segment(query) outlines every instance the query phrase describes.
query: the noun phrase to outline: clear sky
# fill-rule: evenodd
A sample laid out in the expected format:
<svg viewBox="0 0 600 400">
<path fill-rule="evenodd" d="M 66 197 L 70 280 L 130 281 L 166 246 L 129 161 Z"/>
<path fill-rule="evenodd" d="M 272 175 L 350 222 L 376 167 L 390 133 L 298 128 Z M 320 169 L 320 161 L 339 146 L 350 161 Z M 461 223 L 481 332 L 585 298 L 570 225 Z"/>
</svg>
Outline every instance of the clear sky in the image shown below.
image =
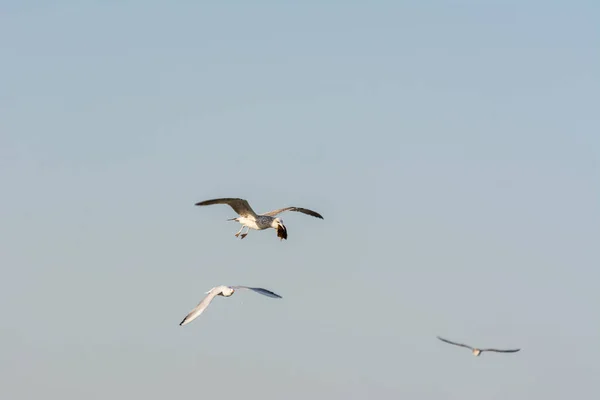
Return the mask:
<svg viewBox="0 0 600 400">
<path fill-rule="evenodd" d="M 549 2 L 545 1 L 181 2 L 0 1 L 0 374 L 2 399 L 164 399 L 168 398 L 327 399 L 409 398 L 414 399 L 532 399 L 599 398 L 600 307 L 600 3 L 593 1 Z M 290 236 L 280 243 L 274 231 L 252 232 L 243 241 L 232 236 L 239 229 L 228 206 L 194 207 L 194 202 L 217 197 L 244 197 L 260 212 L 291 205 L 311 208 L 323 214 L 324 221 L 292 212 L 283 215 Z M 211 287 L 222 284 L 263 286 L 284 296 L 278 301 L 247 292 L 216 300 L 201 317 L 182 328 L 177 324 Z M 436 335 L 478 346 L 522 348 L 520 354 L 472 356 L 469 351 L 439 342 Z"/>
</svg>

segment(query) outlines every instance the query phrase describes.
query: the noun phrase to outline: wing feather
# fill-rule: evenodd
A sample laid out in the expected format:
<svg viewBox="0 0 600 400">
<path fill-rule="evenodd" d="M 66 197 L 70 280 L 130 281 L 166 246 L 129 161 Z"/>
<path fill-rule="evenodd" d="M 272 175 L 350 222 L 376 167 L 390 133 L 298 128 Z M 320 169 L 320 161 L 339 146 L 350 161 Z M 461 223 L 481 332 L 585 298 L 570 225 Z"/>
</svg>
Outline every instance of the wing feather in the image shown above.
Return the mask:
<svg viewBox="0 0 600 400">
<path fill-rule="evenodd" d="M 262 288 L 251 287 L 243 286 L 230 286 L 231 288 L 236 289 L 248 289 L 263 295 L 274 298 L 281 298 L 283 297 L 269 290 Z"/>
<path fill-rule="evenodd" d="M 277 209 L 263 214 L 263 215 L 272 217 L 286 211 L 294 211 L 303 213 L 317 218 L 324 219 L 320 214 L 314 211 L 305 208 L 295 207 L 284 207 L 286 208 Z"/>
<path fill-rule="evenodd" d="M 473 348 L 472 347 L 465 344 L 464 344 L 453 342 L 449 340 L 442 338 L 438 336 L 437 337 L 438 339 L 444 342 L 454 345 L 467 348 L 473 350 Z"/>
<path fill-rule="evenodd" d="M 218 199 L 213 199 L 199 202 L 194 205 L 199 206 L 204 206 L 218 204 L 226 204 L 230 206 L 237 214 L 243 217 L 248 217 L 250 216 L 256 218 L 257 215 L 245 199 L 237 198 L 220 198 Z"/>
<path fill-rule="evenodd" d="M 206 296 L 200 301 L 196 307 L 189 312 L 179 325 L 182 326 L 187 324 L 191 322 L 199 316 L 208 306 L 214 298 L 216 296 L 222 291 L 222 288 L 217 287 L 208 292 L 207 296 Z"/>
<path fill-rule="evenodd" d="M 505 349 L 507 350 L 495 349 L 490 348 L 488 349 L 481 349 L 482 352 L 485 351 L 497 352 L 502 353 L 512 353 L 520 351 L 520 349 Z"/>
</svg>

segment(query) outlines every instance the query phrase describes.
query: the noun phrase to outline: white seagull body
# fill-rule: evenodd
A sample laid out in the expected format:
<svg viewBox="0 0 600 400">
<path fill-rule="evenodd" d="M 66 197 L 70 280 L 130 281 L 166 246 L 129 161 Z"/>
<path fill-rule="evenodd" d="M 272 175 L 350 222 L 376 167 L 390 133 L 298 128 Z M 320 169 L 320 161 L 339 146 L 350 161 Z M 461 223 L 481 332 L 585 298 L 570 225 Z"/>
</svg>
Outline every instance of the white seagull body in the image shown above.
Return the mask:
<svg viewBox="0 0 600 400">
<path fill-rule="evenodd" d="M 454 345 L 467 348 L 471 350 L 473 355 L 477 357 L 481 355 L 481 353 L 487 351 L 505 353 L 512 353 L 520 351 L 520 349 L 512 349 L 504 350 L 489 348 L 484 349 L 474 348 L 468 345 L 460 343 L 453 342 L 449 340 L 437 336 L 438 339 L 444 342 Z"/>
<path fill-rule="evenodd" d="M 319 213 L 308 209 L 296 207 L 289 207 L 278 209 L 262 214 L 256 214 L 245 199 L 237 198 L 219 198 L 196 203 L 195 206 L 203 206 L 217 204 L 228 204 L 240 217 L 229 219 L 229 221 L 238 221 L 243 227 L 234 235 L 237 237 L 241 235 L 241 240 L 247 235 L 250 229 L 259 230 L 264 230 L 270 228 L 275 229 L 280 240 L 287 239 L 287 229 L 283 223 L 283 219 L 275 216 L 286 211 L 294 211 L 303 213 L 317 218 L 324 219 Z M 241 232 L 247 227 L 246 233 Z"/>
<path fill-rule="evenodd" d="M 266 289 L 243 286 L 228 286 L 222 285 L 213 288 L 205 293 L 207 294 L 194 309 L 192 309 L 179 325 L 182 326 L 191 322 L 199 316 L 208 306 L 216 296 L 221 296 L 228 297 L 232 296 L 237 289 L 248 289 L 272 298 L 283 298 L 279 295 Z"/>
</svg>

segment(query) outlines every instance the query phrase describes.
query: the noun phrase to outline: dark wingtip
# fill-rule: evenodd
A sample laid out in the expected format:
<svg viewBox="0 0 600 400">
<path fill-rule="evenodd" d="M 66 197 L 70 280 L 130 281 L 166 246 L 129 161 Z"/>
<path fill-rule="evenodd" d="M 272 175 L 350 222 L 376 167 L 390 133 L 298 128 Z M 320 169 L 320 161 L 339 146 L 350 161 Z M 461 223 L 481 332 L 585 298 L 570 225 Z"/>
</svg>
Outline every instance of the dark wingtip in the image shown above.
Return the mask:
<svg viewBox="0 0 600 400">
<path fill-rule="evenodd" d="M 186 320 L 185 318 L 180 322 L 179 326 L 182 326 Z"/>
</svg>

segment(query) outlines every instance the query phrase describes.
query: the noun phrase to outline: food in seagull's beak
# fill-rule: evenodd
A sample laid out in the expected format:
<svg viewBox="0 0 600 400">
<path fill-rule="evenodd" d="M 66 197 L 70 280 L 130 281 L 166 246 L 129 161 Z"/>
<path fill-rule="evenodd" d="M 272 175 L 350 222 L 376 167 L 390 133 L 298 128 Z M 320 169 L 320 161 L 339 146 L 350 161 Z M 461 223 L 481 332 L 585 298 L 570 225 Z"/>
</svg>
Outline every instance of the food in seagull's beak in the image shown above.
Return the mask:
<svg viewBox="0 0 600 400">
<path fill-rule="evenodd" d="M 285 227 L 281 224 L 279 224 L 277 230 L 277 235 L 280 239 L 281 240 L 286 239 L 287 241 L 287 231 Z"/>
</svg>

